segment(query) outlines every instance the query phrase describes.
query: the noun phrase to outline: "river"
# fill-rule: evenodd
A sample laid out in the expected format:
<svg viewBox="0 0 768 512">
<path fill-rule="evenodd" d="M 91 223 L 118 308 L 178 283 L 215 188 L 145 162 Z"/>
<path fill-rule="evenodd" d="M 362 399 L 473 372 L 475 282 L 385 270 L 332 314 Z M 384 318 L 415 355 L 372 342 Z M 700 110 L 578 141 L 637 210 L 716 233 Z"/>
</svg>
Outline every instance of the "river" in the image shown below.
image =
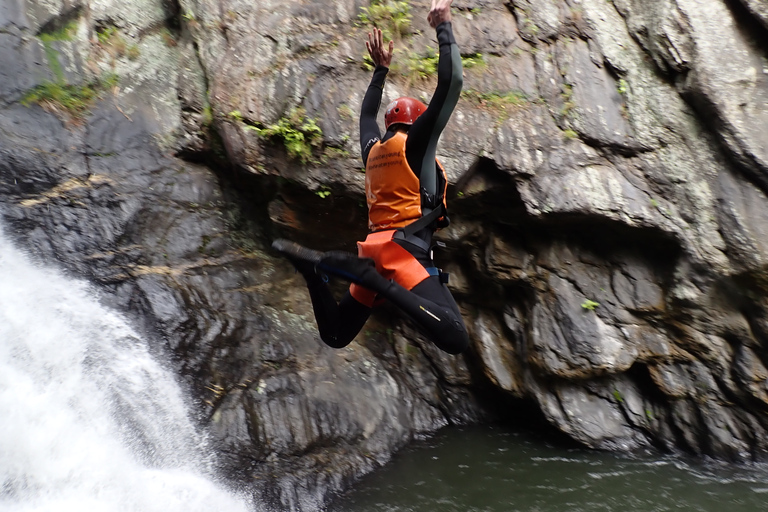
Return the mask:
<svg viewBox="0 0 768 512">
<path fill-rule="evenodd" d="M 33 264 L 0 233 L 0 509 L 4 512 L 210 512 L 215 511 L 246 512 L 246 503 L 220 485 L 212 475 L 210 456 L 205 440 L 190 417 L 186 397 L 171 373 L 148 350 L 148 342 L 136 333 L 121 315 L 101 304 L 95 291 L 84 282 L 63 276 L 59 271 Z"/>
<path fill-rule="evenodd" d="M 755 512 L 768 510 L 768 466 L 761 464 L 740 466 L 654 454 L 627 456 L 552 445 L 532 434 L 495 427 L 448 428 L 430 439 L 415 444 L 395 456 L 392 462 L 383 469 L 367 477 L 353 490 L 334 504 L 328 512 L 654 512 L 680 511 L 713 512 Z"/>
</svg>

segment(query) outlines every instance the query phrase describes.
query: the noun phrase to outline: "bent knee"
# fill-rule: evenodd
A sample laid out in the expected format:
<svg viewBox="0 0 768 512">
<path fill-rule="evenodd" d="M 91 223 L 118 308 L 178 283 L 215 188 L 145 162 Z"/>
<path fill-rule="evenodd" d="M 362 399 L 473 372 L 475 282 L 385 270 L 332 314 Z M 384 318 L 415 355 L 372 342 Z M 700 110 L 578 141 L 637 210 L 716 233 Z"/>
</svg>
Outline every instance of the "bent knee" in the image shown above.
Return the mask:
<svg viewBox="0 0 768 512">
<path fill-rule="evenodd" d="M 456 323 L 450 333 L 446 333 L 436 344 L 441 350 L 453 355 L 459 354 L 465 351 L 468 347 L 470 342 L 468 333 L 463 323 L 457 322 Z"/>
<path fill-rule="evenodd" d="M 339 349 L 346 347 L 353 340 L 339 337 L 335 334 L 330 334 L 321 332 L 320 335 L 322 341 L 327 345 L 332 348 Z"/>
</svg>

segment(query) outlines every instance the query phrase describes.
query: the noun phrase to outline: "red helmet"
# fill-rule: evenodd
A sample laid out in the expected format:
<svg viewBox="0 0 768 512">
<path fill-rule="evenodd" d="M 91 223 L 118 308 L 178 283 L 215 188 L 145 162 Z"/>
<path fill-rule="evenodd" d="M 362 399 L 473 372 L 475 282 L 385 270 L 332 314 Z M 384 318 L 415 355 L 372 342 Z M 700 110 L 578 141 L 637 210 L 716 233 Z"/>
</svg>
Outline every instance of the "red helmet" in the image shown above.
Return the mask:
<svg viewBox="0 0 768 512">
<path fill-rule="evenodd" d="M 387 107 L 385 115 L 385 128 L 387 129 L 393 124 L 400 124 L 411 125 L 428 107 L 418 100 L 408 97 L 401 97 L 391 102 Z"/>
</svg>

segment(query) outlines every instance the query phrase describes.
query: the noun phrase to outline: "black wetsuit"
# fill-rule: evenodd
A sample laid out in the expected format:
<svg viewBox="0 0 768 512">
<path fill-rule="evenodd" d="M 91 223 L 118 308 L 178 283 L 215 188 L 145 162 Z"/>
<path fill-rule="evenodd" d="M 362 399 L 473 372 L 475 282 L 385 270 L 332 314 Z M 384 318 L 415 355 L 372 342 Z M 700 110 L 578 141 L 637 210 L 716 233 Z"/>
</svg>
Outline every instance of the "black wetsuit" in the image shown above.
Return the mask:
<svg viewBox="0 0 768 512">
<path fill-rule="evenodd" d="M 460 54 L 453 35 L 450 22 L 443 22 L 436 29 L 439 46 L 438 85 L 426 111 L 416 119 L 408 131 L 406 143 L 406 158 L 410 167 L 419 179 L 422 189 L 422 210 L 424 215 L 430 210 L 426 205 L 436 204 L 437 191 L 444 187 L 442 172 L 437 170 L 435 154 L 438 139 L 458 101 L 463 81 Z M 396 283 L 388 282 L 381 276 L 382 283 L 375 283 L 374 291 L 396 305 L 412 318 L 439 348 L 450 353 L 459 353 L 468 347 L 468 336 L 458 308 L 450 292 L 439 276 L 432 275 L 409 291 Z M 371 309 L 354 299 L 348 291 L 338 304 L 326 284 L 318 275 L 305 274 L 321 338 L 330 346 L 338 348 L 346 346 L 360 331 L 370 315 Z M 386 141 L 404 126 L 392 126 L 382 139 L 376 118 L 379 110 L 388 67 L 377 66 L 362 103 L 360 122 L 360 138 L 363 163 L 367 163 L 368 154 L 378 140 Z M 395 240 L 426 268 L 434 267 L 430 252 L 404 240 Z M 430 246 L 434 228 L 429 227 L 416 234 Z"/>
</svg>

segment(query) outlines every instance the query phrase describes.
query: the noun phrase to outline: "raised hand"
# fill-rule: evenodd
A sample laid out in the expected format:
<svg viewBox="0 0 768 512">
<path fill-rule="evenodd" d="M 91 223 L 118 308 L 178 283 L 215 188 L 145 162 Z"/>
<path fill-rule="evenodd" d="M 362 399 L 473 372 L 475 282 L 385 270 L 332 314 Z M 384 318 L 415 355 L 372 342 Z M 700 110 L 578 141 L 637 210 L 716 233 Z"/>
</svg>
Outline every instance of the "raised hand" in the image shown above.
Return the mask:
<svg viewBox="0 0 768 512">
<path fill-rule="evenodd" d="M 451 22 L 451 8 L 452 0 L 432 0 L 431 8 L 427 17 L 429 24 L 432 28 L 436 28 L 442 22 Z"/>
<path fill-rule="evenodd" d="M 392 59 L 394 46 L 394 41 L 389 42 L 388 48 L 384 47 L 382 32 L 380 29 L 374 28 L 372 33 L 368 32 L 368 41 L 366 41 L 366 47 L 375 65 L 380 66 L 389 67 Z"/>
</svg>

